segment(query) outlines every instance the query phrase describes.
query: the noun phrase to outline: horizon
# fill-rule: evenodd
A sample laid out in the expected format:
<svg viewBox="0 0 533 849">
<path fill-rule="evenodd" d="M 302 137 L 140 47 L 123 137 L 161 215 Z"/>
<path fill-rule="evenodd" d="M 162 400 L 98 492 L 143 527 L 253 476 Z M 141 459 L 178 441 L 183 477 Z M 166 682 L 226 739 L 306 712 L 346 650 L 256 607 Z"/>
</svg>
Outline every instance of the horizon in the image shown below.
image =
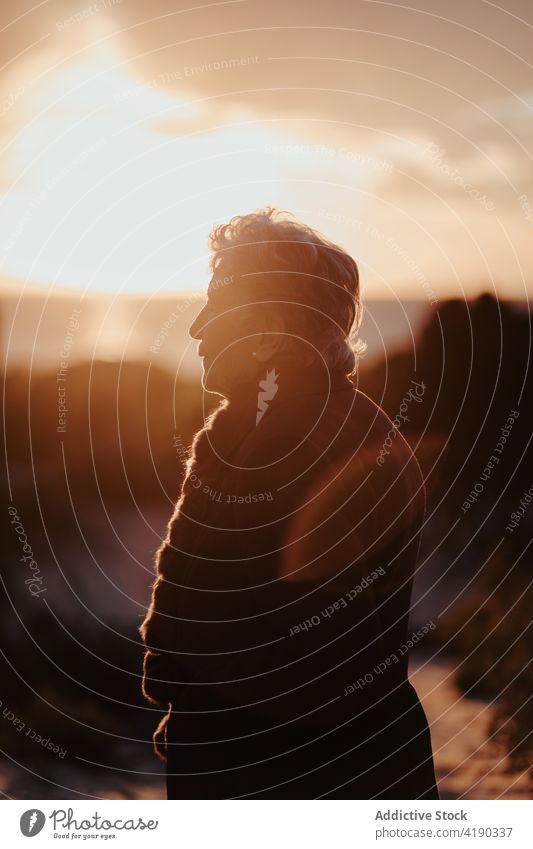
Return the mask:
<svg viewBox="0 0 533 849">
<path fill-rule="evenodd" d="M 196 352 L 198 343 L 189 337 L 188 328 L 205 300 L 203 291 L 140 294 L 136 293 L 82 293 L 78 290 L 47 290 L 35 287 L 22 298 L 16 291 L 0 293 L 0 344 L 6 368 L 27 367 L 42 369 L 56 368 L 60 360 L 61 344 L 67 333 L 73 308 L 79 310 L 70 355 L 70 363 L 101 360 L 149 361 L 171 371 L 182 371 L 187 378 L 197 378 L 201 372 L 201 362 Z M 430 303 L 427 298 L 409 299 L 363 298 L 363 319 L 358 335 L 368 345 L 360 364 L 364 367 L 407 347 L 413 348 L 419 331 L 433 311 L 450 299 Z M 529 312 L 529 301 L 517 299 L 497 299 L 513 308 Z M 477 295 L 468 301 L 473 303 L 481 296 Z M 481 295 L 494 296 L 484 290 Z"/>
</svg>

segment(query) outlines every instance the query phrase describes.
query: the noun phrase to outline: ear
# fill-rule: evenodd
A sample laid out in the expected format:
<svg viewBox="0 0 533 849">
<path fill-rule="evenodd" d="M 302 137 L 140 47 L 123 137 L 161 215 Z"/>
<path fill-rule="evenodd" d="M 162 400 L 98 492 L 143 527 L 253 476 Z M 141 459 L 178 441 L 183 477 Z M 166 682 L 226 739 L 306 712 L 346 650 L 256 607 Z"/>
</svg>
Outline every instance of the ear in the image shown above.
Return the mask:
<svg viewBox="0 0 533 849">
<path fill-rule="evenodd" d="M 256 352 L 256 360 L 263 363 L 269 361 L 278 354 L 286 342 L 287 337 L 286 326 L 284 319 L 279 310 L 274 309 L 267 307 L 261 311 L 261 324 L 262 332 L 259 333 L 254 344 Z"/>
</svg>

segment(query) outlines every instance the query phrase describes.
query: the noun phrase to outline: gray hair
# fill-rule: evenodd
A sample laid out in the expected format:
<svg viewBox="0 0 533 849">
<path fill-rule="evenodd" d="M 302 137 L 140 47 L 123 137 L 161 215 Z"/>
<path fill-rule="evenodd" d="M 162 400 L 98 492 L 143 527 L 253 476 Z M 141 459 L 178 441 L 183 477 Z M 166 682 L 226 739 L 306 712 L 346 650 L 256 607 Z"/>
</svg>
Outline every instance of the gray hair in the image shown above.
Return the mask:
<svg viewBox="0 0 533 849">
<path fill-rule="evenodd" d="M 266 290 L 272 296 L 269 304 L 263 303 L 261 309 L 264 318 L 266 310 L 282 312 L 289 333 L 282 346 L 294 356 L 309 363 L 319 358 L 330 369 L 352 375 L 356 370 L 359 356 L 367 346 L 356 338 L 362 317 L 358 266 L 350 255 L 312 228 L 289 217 L 290 213 L 268 207 L 249 214 L 233 217 L 228 224 L 216 226 L 210 234 L 209 244 L 211 251 L 210 269 L 216 278 L 221 274 L 245 283 L 248 292 L 259 303 Z M 272 301 L 280 300 L 280 307 L 272 306 Z M 311 343 L 302 346 L 299 338 Z"/>
</svg>

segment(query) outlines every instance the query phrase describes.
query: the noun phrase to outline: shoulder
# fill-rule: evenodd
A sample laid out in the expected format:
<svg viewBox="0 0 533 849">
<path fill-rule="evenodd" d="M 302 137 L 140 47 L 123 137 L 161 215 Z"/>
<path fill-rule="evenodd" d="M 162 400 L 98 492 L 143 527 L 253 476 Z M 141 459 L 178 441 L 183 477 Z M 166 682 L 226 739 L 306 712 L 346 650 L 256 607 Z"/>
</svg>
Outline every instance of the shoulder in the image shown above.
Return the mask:
<svg viewBox="0 0 533 849">
<path fill-rule="evenodd" d="M 354 387 L 353 391 L 337 392 L 330 395 L 302 394 L 284 400 L 283 404 L 271 406 L 257 425 L 244 434 L 238 452 L 240 462 L 250 461 L 250 465 L 259 467 L 269 462 L 282 461 L 296 453 L 303 453 L 307 450 L 316 450 L 317 446 L 325 442 L 343 442 L 354 447 L 363 439 L 370 441 L 385 436 L 393 424 L 385 412 L 368 396 Z"/>
</svg>

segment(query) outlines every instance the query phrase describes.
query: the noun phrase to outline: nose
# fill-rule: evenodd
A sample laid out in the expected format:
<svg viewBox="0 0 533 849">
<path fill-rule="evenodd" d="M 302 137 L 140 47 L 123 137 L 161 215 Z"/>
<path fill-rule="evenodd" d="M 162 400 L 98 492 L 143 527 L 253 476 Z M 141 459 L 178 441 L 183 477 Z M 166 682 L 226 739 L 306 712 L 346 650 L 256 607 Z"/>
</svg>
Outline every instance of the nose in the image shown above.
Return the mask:
<svg viewBox="0 0 533 849">
<path fill-rule="evenodd" d="M 204 306 L 199 313 L 191 325 L 188 332 L 191 338 L 200 340 L 202 337 L 202 333 L 205 323 L 206 314 L 207 314 L 206 306 Z"/>
</svg>

